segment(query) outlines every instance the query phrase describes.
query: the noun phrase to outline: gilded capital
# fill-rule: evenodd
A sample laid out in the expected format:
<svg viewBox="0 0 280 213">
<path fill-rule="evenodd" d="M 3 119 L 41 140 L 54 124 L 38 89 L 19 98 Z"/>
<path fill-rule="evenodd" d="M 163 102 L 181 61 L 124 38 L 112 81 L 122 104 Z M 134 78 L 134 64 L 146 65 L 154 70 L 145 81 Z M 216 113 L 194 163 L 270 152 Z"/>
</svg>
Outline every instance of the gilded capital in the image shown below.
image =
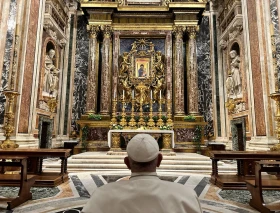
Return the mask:
<svg viewBox="0 0 280 213">
<path fill-rule="evenodd" d="M 184 30 L 185 30 L 185 27 L 183 26 L 173 26 L 173 31 L 172 31 L 175 36 L 178 37 L 182 38 Z"/>
<path fill-rule="evenodd" d="M 188 26 L 187 28 L 187 32 L 189 36 L 191 39 L 195 39 L 197 33 L 199 29 L 199 26 Z"/>
<path fill-rule="evenodd" d="M 112 34 L 113 31 L 112 26 L 108 25 L 103 25 L 102 24 L 101 29 L 103 32 L 105 38 L 109 38 Z"/>
<path fill-rule="evenodd" d="M 92 38 L 96 38 L 100 30 L 100 26 L 96 25 L 87 25 L 87 29 L 90 34 L 91 39 Z"/>
</svg>

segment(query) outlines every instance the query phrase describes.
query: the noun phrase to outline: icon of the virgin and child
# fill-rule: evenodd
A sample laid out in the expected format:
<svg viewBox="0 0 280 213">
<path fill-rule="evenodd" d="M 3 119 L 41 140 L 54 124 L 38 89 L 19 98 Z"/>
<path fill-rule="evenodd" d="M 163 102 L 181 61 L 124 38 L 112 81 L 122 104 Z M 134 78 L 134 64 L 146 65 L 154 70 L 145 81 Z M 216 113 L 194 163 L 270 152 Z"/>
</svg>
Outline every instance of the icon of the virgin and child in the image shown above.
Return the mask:
<svg viewBox="0 0 280 213">
<path fill-rule="evenodd" d="M 144 68 L 144 64 L 141 64 L 139 69 L 138 70 L 138 77 L 147 77 L 147 72 L 145 66 Z"/>
</svg>

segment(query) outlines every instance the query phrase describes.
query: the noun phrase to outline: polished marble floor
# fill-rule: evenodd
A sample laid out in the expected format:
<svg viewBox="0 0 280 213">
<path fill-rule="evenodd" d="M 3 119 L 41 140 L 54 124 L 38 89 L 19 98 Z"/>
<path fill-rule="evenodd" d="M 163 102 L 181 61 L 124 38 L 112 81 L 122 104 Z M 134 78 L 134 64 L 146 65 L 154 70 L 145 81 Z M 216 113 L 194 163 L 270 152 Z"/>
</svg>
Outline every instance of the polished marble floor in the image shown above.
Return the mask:
<svg viewBox="0 0 280 213">
<path fill-rule="evenodd" d="M 126 179 L 127 176 L 122 174 L 98 174 L 90 172 L 85 172 L 83 173 L 73 173 L 69 174 L 69 181 L 66 182 L 55 188 L 32 188 L 33 195 L 33 199 L 10 211 L 5 210 L 7 204 L 3 203 L 0 203 L 0 212 L 11 213 L 61 213 L 72 208 L 73 212 L 78 212 L 86 203 L 94 189 L 108 183 L 122 179 Z M 237 212 L 241 213 L 258 212 L 249 206 L 248 202 L 250 198 L 250 194 L 246 191 L 236 191 L 232 190 L 222 191 L 217 187 L 210 184 L 209 181 L 210 175 L 192 174 L 178 175 L 165 175 L 161 174 L 160 178 L 167 181 L 171 181 L 179 183 L 179 184 L 191 186 L 196 192 L 201 202 L 204 213 L 226 213 Z M 0 187 L 0 196 L 14 196 L 17 192 L 17 188 L 5 187 Z M 277 192 L 268 192 L 267 196 L 269 201 L 274 202 L 280 199 L 280 192 L 276 191 Z"/>
</svg>

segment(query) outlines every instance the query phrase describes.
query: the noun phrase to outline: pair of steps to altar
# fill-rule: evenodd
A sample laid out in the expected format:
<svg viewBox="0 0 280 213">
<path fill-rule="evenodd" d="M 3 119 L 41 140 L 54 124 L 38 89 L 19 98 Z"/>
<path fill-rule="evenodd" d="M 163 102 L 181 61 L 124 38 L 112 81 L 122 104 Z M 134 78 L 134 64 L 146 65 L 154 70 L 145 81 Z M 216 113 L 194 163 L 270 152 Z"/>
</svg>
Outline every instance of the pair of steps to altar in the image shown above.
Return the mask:
<svg viewBox="0 0 280 213">
<path fill-rule="evenodd" d="M 86 152 L 70 156 L 67 164 L 68 172 L 101 172 L 121 172 L 128 173 L 129 171 L 126 167 L 123 160 L 126 155 L 126 152 L 115 153 L 117 155 L 108 155 L 107 152 Z M 170 156 L 164 153 L 163 156 L 163 160 L 160 167 L 158 168 L 158 172 L 167 172 L 186 173 L 184 172 L 192 173 L 196 173 L 211 174 L 212 170 L 212 162 L 209 157 L 201 155 L 194 153 L 176 153 L 176 156 Z M 55 161 L 46 159 L 43 165 L 43 172 L 57 172 L 60 168 L 60 160 Z M 232 163 L 225 163 L 221 161 L 219 163 L 219 173 L 236 173 L 236 164 Z"/>
</svg>

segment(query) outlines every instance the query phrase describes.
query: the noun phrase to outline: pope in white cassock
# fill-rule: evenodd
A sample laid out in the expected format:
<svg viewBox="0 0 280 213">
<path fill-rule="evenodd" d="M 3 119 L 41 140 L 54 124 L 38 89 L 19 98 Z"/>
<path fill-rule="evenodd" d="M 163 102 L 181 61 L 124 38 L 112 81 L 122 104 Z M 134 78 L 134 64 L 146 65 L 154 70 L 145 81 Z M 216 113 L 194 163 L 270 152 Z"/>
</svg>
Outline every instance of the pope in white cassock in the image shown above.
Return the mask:
<svg viewBox="0 0 280 213">
<path fill-rule="evenodd" d="M 108 184 L 96 189 L 82 211 L 84 213 L 201 213 L 202 211 L 197 195 L 193 189 L 177 183 L 160 180 L 156 172 L 156 167 L 159 167 L 163 157 L 159 150 L 158 142 L 151 136 L 147 134 L 138 134 L 132 138 L 128 144 L 127 149 L 128 156 L 123 160 L 132 173 L 129 180 L 124 180 Z"/>
</svg>

